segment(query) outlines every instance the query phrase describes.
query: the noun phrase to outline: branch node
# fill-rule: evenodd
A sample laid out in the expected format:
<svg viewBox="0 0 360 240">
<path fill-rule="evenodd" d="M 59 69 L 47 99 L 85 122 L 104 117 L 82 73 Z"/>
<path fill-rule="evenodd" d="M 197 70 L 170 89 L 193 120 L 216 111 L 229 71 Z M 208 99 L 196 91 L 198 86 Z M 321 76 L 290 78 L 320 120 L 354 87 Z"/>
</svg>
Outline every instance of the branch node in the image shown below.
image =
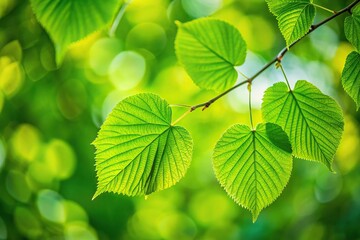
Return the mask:
<svg viewBox="0 0 360 240">
<path fill-rule="evenodd" d="M 202 111 L 203 111 L 209 107 L 213 102 L 214 101 L 208 101 L 204 106 L 202 109 Z"/>
<path fill-rule="evenodd" d="M 213 103 L 235 89 L 247 83 L 250 85 L 253 81 L 256 78 L 267 69 L 274 64 L 276 68 L 281 67 L 282 60 L 288 51 L 307 35 L 314 31 L 321 26 L 342 14 L 346 12 L 352 13 L 352 8 L 356 6 L 360 1 L 360 0 L 353 0 L 353 3 L 342 9 L 338 11 L 334 11 L 330 10 L 334 13 L 333 15 L 316 24 L 311 25 L 309 31 L 302 37 L 288 45 L 280 51 L 280 53 L 256 73 L 251 77 L 244 76 L 246 79 L 246 81 L 241 82 L 230 88 L 208 101 L 200 104 L 195 105 L 190 107 L 189 112 L 193 112 L 197 109 L 202 107 L 202 111 L 208 108 Z M 291 91 L 290 85 L 288 83 L 290 91 Z M 240 71 L 239 73 L 243 75 Z"/>
<path fill-rule="evenodd" d="M 277 68 L 281 67 L 281 63 L 282 55 L 281 58 L 279 58 L 275 64 L 276 69 L 279 69 Z"/>
</svg>

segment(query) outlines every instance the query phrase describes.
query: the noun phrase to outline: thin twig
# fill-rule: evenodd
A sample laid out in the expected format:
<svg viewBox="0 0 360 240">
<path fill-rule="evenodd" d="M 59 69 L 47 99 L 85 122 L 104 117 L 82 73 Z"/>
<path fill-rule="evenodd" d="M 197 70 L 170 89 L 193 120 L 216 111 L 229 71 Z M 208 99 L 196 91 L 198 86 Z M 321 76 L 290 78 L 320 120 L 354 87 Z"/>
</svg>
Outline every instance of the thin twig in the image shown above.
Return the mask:
<svg viewBox="0 0 360 240">
<path fill-rule="evenodd" d="M 275 58 L 273 59 L 251 77 L 245 81 L 239 83 L 232 87 L 215 97 L 211 99 L 206 102 L 192 106 L 190 111 L 192 112 L 193 111 L 197 109 L 202 107 L 203 111 L 216 101 L 239 87 L 247 83 L 252 83 L 253 79 L 254 80 L 262 73 L 275 63 L 277 62 L 281 62 L 286 53 L 294 46 L 303 39 L 303 38 L 311 33 L 321 26 L 325 24 L 333 19 L 346 12 L 351 12 L 351 9 L 355 6 L 360 2 L 360 0 L 355 0 L 355 1 L 346 7 L 339 11 L 335 13 L 331 16 L 325 19 L 317 24 L 311 26 L 310 30 L 301 38 L 295 41 L 288 46 L 283 48 Z"/>
<path fill-rule="evenodd" d="M 117 15 L 109 31 L 109 36 L 114 38 L 116 30 L 117 29 L 120 22 L 123 16 L 128 5 L 130 4 L 131 0 L 126 1 L 128 2 L 124 2 L 119 10 Z"/>
</svg>

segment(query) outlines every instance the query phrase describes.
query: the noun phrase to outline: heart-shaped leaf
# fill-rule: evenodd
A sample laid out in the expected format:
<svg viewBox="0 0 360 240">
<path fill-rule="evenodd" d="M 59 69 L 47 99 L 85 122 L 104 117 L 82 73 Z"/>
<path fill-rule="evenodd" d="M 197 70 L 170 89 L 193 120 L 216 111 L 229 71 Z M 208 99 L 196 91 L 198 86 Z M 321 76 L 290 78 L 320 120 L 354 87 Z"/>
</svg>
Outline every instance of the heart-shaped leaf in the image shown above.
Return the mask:
<svg viewBox="0 0 360 240">
<path fill-rule="evenodd" d="M 354 51 L 348 55 L 342 74 L 342 84 L 344 88 L 344 89 L 352 98 L 355 102 L 358 110 L 360 106 L 360 55 L 358 52 Z"/>
<path fill-rule="evenodd" d="M 170 187 L 180 180 L 185 174 L 190 164 L 192 153 L 193 143 L 190 135 L 183 127 L 171 125 L 172 112 L 167 102 L 156 95 L 147 93 L 135 95 L 122 100 L 111 112 L 102 126 L 94 143 L 96 150 L 96 166 L 98 181 L 98 188 L 93 198 L 104 192 L 112 192 L 125 194 L 130 196 L 141 195 L 148 195 L 154 192 Z"/>
<path fill-rule="evenodd" d="M 244 63 L 246 55 L 246 44 L 238 30 L 233 26 L 223 21 L 209 18 L 195 20 L 184 24 L 179 24 L 179 28 L 175 42 L 176 53 L 179 60 L 195 83 L 201 88 L 222 91 L 234 85 L 237 79 L 238 74 L 234 67 Z"/>
<path fill-rule="evenodd" d="M 213 161 L 215 173 L 217 178 L 226 191 L 237 203 L 250 210 L 253 216 L 255 222 L 261 210 L 273 202 L 281 193 L 285 187 L 290 177 L 292 168 L 292 152 L 289 140 L 285 132 L 278 125 L 267 123 L 265 124 L 259 124 L 255 130 L 251 130 L 248 126 L 240 125 L 235 125 L 228 129 L 217 143 L 214 152 L 214 159 Z"/>
<path fill-rule="evenodd" d="M 341 109 L 335 100 L 324 94 L 312 84 L 303 80 L 296 83 L 294 90 L 289 90 L 286 84 L 282 82 L 277 83 L 266 90 L 263 100 L 262 109 L 263 117 L 265 121 L 276 123 L 281 126 L 288 135 L 292 146 L 294 156 L 301 158 L 320 162 L 324 164 L 332 171 L 332 163 L 334 155 L 340 142 L 344 126 L 344 121 Z"/>
<path fill-rule="evenodd" d="M 309 31 L 314 19 L 316 12 L 315 8 L 311 0 L 267 0 L 268 5 L 271 12 L 277 17 L 279 28 L 285 39 L 288 46 L 295 41 L 301 38 Z"/>
<path fill-rule="evenodd" d="M 31 4 L 34 12 L 38 20 L 48 32 L 55 45 L 56 55 L 56 60 L 57 64 L 60 64 L 69 45 L 77 41 L 102 28 L 113 18 L 114 14 L 118 9 L 119 4 L 119 0 L 105 0 L 107 1 L 97 0 L 31 0 Z"/>
<path fill-rule="evenodd" d="M 344 24 L 345 35 L 346 37 L 353 46 L 359 51 L 360 51 L 360 4 L 352 9 L 352 15 L 347 17 L 346 18 Z"/>
</svg>

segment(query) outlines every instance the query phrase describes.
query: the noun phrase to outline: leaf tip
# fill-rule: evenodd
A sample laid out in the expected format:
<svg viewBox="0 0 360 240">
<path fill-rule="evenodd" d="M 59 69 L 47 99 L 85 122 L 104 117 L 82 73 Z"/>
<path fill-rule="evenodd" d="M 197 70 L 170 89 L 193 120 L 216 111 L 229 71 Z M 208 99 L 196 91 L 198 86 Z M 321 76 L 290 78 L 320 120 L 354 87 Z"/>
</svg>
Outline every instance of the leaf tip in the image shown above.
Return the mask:
<svg viewBox="0 0 360 240">
<path fill-rule="evenodd" d="M 255 223 L 257 221 L 259 214 L 260 213 L 256 211 L 252 211 L 252 222 Z"/>
<path fill-rule="evenodd" d="M 96 200 L 94 199 L 97 198 L 101 193 L 102 195 L 103 191 L 98 189 L 97 189 L 94 195 L 93 194 L 92 200 Z"/>
</svg>

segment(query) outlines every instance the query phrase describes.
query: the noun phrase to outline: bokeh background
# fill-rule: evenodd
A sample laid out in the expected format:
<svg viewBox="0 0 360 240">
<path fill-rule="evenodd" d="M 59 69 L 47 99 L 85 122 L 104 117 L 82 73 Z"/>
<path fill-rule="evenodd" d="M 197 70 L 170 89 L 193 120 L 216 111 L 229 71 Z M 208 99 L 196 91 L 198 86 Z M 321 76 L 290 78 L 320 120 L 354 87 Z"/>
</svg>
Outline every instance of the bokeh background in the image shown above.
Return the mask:
<svg viewBox="0 0 360 240">
<path fill-rule="evenodd" d="M 192 135 L 195 147 L 191 166 L 183 180 L 169 189 L 150 195 L 146 201 L 143 197 L 130 197 L 106 193 L 91 201 L 96 185 L 93 141 L 101 124 L 114 106 L 122 99 L 130 95 L 142 92 L 154 92 L 173 104 L 198 104 L 216 95 L 217 93 L 198 89 L 178 63 L 174 51 L 176 30 L 175 19 L 184 22 L 203 16 L 211 16 L 229 21 L 240 30 L 248 45 L 247 61 L 238 69 L 247 75 L 253 74 L 282 49 L 285 43 L 277 27 L 276 19 L 269 12 L 264 0 L 133 0 L 127 8 L 114 37 L 109 37 L 109 26 L 73 45 L 69 50 L 61 66 L 55 64 L 54 47 L 48 35 L 36 20 L 28 0 L 0 0 L 0 239 L 267 239 L 360 239 L 360 150 L 359 127 L 360 115 L 355 110 L 355 105 L 341 88 L 340 77 L 347 54 L 353 50 L 343 35 L 343 15 L 320 28 L 295 47 L 286 56 L 283 63 L 292 85 L 297 80 L 306 79 L 337 100 L 344 110 L 345 131 L 334 161 L 335 174 L 331 173 L 322 165 L 294 158 L 294 169 L 289 183 L 280 197 L 261 213 L 256 223 L 252 223 L 250 213 L 233 202 L 216 181 L 212 168 L 212 150 L 217 140 L 230 125 L 237 123 L 249 124 L 246 87 L 234 91 L 203 112 L 199 110 L 190 114 L 180 124 L 186 127 Z M 255 81 L 253 87 L 254 116 L 256 124 L 261 122 L 260 104 L 265 89 L 283 78 L 276 68 L 270 68 Z M 317 0 L 316 2 L 338 11 L 352 1 Z M 328 12 L 319 9 L 315 22 L 330 16 Z M 187 109 L 173 107 L 174 117 L 180 116 Z"/>
</svg>

